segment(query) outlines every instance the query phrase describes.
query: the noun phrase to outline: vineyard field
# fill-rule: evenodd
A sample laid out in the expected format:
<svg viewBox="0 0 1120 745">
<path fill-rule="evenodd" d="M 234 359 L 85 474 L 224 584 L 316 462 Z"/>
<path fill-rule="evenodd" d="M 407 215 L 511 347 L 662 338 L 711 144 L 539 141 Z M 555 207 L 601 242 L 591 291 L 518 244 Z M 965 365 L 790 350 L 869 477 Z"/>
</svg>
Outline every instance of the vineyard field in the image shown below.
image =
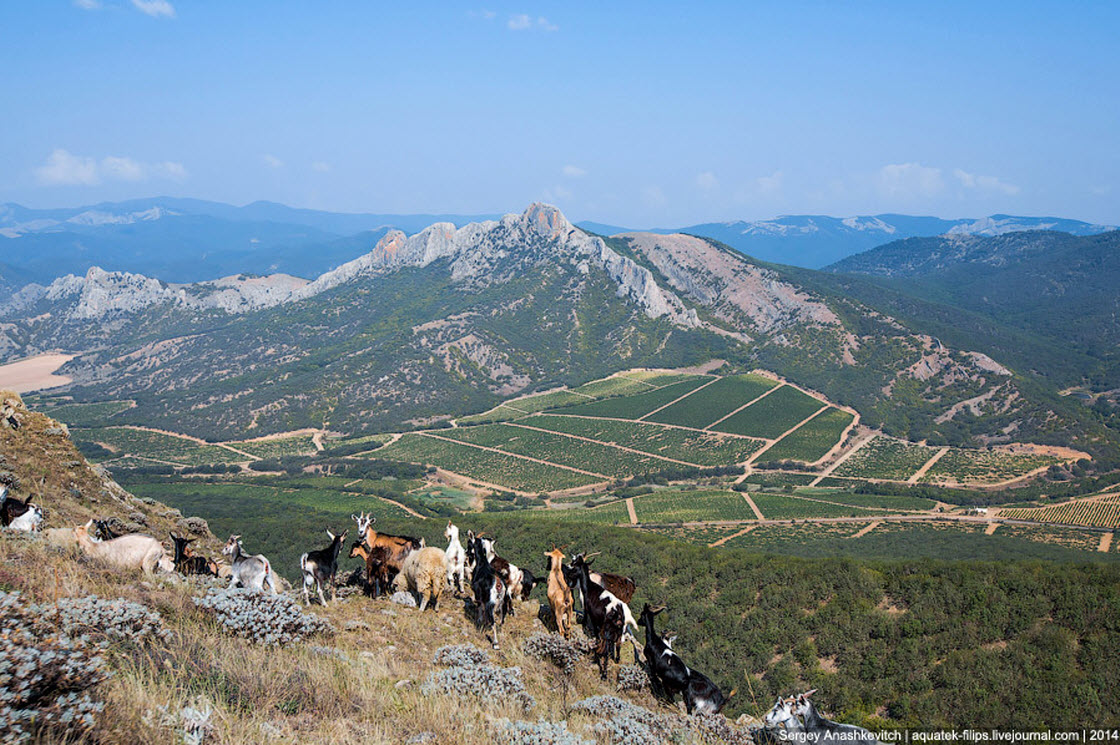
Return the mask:
<svg viewBox="0 0 1120 745">
<path fill-rule="evenodd" d="M 938 449 L 879 435 L 871 441 L 866 443 L 835 470 L 832 474 L 839 476 L 905 481 L 915 473 L 936 453 Z"/>
<path fill-rule="evenodd" d="M 702 429 L 778 385 L 775 381 L 755 375 L 736 375 L 722 378 L 674 404 L 650 416 L 647 420 L 657 422 Z"/>
<path fill-rule="evenodd" d="M 624 422 L 612 420 L 592 419 L 554 415 L 541 415 L 519 422 L 536 427 L 571 434 L 652 454 L 676 459 L 703 466 L 721 466 L 743 462 L 762 446 L 762 441 L 711 433 L 703 433 L 638 422 Z"/>
<path fill-rule="evenodd" d="M 658 523 L 745 520 L 756 520 L 754 513 L 739 493 L 727 491 L 694 491 L 660 490 L 651 494 L 634 498 L 635 511 L 639 523 Z"/>
<path fill-rule="evenodd" d="M 822 402 L 791 386 L 782 387 L 712 428 L 721 432 L 773 439 L 778 437 L 795 425 L 824 406 Z"/>
<path fill-rule="evenodd" d="M 317 449 L 310 434 L 293 437 L 250 441 L 240 441 L 225 443 L 232 447 L 263 459 L 278 458 L 283 457 L 312 455 L 316 453 Z"/>
<path fill-rule="evenodd" d="M 571 406 L 558 410 L 558 413 L 627 419 L 636 419 L 694 390 L 712 379 L 698 377 L 688 379 L 660 388 L 636 395 L 600 400 Z"/>
<path fill-rule="evenodd" d="M 785 437 L 765 453 L 761 458 L 770 461 L 794 460 L 812 464 L 821 459 L 835 446 L 839 443 L 844 431 L 853 421 L 853 415 L 840 409 L 830 408 Z"/>
<path fill-rule="evenodd" d="M 1107 528 L 1120 528 L 1120 503 L 1102 500 L 1076 500 L 1068 503 L 1039 508 L 1001 509 L 999 515 L 1004 518 L 1044 522 L 1049 522 Z"/>
<path fill-rule="evenodd" d="M 884 510 L 869 510 L 795 497 L 768 493 L 752 493 L 751 497 L 766 519 L 792 519 L 842 517 L 869 517 L 887 512 Z"/>
<path fill-rule="evenodd" d="M 1062 462 L 1061 458 L 1044 455 L 1011 453 L 1000 450 L 980 450 L 952 448 L 935 463 L 923 478 L 923 482 L 947 481 L 965 484 L 995 483 L 1021 476 L 1035 469 Z"/>
<path fill-rule="evenodd" d="M 499 449 L 505 452 L 524 455 L 564 466 L 592 472 L 613 478 L 619 478 L 657 471 L 664 468 L 668 462 L 628 452 L 600 444 L 508 424 L 490 424 L 477 427 L 459 428 L 441 431 L 440 436 L 460 441 Z"/>
<path fill-rule="evenodd" d="M 377 452 L 377 457 L 436 466 L 471 479 L 496 485 L 513 490 L 534 493 L 562 490 L 596 483 L 602 480 L 571 471 L 485 450 L 416 434 L 406 434 L 396 442 L 386 446 Z"/>
<path fill-rule="evenodd" d="M 96 429 L 77 429 L 72 432 L 74 440 L 99 443 L 113 451 L 117 455 L 130 455 L 137 458 L 186 466 L 192 466 L 245 461 L 247 458 L 224 448 L 162 433 L 123 427 L 107 427 Z"/>
</svg>

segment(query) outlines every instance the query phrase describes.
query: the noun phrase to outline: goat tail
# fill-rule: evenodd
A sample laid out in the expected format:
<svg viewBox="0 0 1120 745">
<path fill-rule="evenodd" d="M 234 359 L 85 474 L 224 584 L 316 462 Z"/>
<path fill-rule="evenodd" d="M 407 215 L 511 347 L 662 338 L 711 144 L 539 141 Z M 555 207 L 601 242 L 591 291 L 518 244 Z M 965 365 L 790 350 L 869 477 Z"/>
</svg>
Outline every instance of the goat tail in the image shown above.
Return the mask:
<svg viewBox="0 0 1120 745">
<path fill-rule="evenodd" d="M 308 553 L 303 553 L 300 558 L 300 565 L 301 571 L 306 572 L 307 570 L 307 565 Z M 268 565 L 266 560 L 266 570 L 269 569 Z"/>
</svg>

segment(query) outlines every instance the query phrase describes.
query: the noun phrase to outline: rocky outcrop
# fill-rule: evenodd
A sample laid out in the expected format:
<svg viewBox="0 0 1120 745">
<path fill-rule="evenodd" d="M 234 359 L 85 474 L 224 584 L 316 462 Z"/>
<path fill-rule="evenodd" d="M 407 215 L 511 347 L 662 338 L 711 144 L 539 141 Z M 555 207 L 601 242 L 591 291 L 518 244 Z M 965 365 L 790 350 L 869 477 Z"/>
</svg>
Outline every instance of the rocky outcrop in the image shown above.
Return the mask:
<svg viewBox="0 0 1120 745">
<path fill-rule="evenodd" d="M 723 251 L 706 240 L 682 234 L 663 235 L 648 233 L 633 233 L 620 236 L 666 278 L 671 287 L 689 299 L 711 309 L 717 318 L 737 325 L 746 320 L 750 331 L 773 334 L 791 326 L 808 324 L 840 326 L 840 320 L 825 304 L 780 279 L 776 273 Z"/>
</svg>

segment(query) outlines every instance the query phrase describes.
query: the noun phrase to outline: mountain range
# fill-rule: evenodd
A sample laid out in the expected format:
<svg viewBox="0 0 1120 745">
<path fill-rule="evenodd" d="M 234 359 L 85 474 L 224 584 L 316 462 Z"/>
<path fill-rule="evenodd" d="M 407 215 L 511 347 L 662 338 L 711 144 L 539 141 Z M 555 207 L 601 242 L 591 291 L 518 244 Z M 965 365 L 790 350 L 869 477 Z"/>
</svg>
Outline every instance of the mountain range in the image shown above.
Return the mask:
<svg viewBox="0 0 1120 745">
<path fill-rule="evenodd" d="M 71 208 L 31 209 L 15 204 L 0 205 L 0 255 L 19 282 L 0 281 L 0 299 L 24 282 L 46 283 L 66 274 L 83 274 L 94 265 L 110 271 L 137 273 L 175 283 L 192 283 L 229 275 L 285 273 L 310 279 L 368 252 L 391 228 L 412 235 L 439 221 L 461 227 L 471 222 L 495 219 L 497 215 L 348 214 L 293 208 L 270 202 L 257 202 L 241 207 L 201 200 L 160 197 Z M 760 260 L 818 269 L 850 255 L 900 238 L 949 234 L 997 235 L 1021 230 L 1057 230 L 1081 236 L 1102 232 L 1109 227 L 1060 218 L 995 216 L 979 219 L 948 220 L 900 215 L 881 215 L 865 217 L 785 216 L 763 221 L 715 223 L 646 231 L 663 234 L 680 233 L 713 238 Z M 599 223 L 577 223 L 586 231 L 607 236 L 636 231 Z"/>
<path fill-rule="evenodd" d="M 371 250 L 309 282 L 292 276 L 244 277 L 176 286 L 141 275 L 94 269 L 21 291 L 0 308 L 0 357 L 8 359 L 60 348 L 78 355 L 63 371 L 74 379 L 69 392 L 80 400 L 132 399 L 137 405 L 116 418 L 211 437 L 259 434 L 309 426 L 359 432 L 425 425 L 485 409 L 510 395 L 580 383 L 629 366 L 679 367 L 723 360 L 727 369 L 767 368 L 859 410 L 865 422 L 913 439 L 978 444 L 1026 438 L 1087 446 L 1104 438 L 1066 403 L 982 347 L 935 338 L 922 323 L 879 310 L 874 295 L 845 294 L 833 283 L 850 276 L 793 269 L 758 262 L 711 239 L 680 234 L 632 233 L 600 238 L 573 226 L 556 208 L 536 203 L 521 214 L 462 226 L 440 222 L 412 235 L 389 230 Z"/>
</svg>

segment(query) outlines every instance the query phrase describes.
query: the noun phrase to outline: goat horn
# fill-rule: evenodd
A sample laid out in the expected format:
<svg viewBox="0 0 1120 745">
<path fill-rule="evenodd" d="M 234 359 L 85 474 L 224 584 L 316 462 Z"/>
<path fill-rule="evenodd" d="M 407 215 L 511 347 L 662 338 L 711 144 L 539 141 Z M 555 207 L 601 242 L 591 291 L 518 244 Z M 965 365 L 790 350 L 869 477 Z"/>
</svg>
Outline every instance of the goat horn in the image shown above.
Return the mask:
<svg viewBox="0 0 1120 745">
<path fill-rule="evenodd" d="M 585 555 L 583 559 L 589 559 L 599 555 L 603 552 L 600 551 L 596 551 Z"/>
<path fill-rule="evenodd" d="M 650 612 L 655 614 L 665 611 L 667 606 L 663 605 L 658 605 L 660 606 L 655 606 L 650 608 Z"/>
</svg>

